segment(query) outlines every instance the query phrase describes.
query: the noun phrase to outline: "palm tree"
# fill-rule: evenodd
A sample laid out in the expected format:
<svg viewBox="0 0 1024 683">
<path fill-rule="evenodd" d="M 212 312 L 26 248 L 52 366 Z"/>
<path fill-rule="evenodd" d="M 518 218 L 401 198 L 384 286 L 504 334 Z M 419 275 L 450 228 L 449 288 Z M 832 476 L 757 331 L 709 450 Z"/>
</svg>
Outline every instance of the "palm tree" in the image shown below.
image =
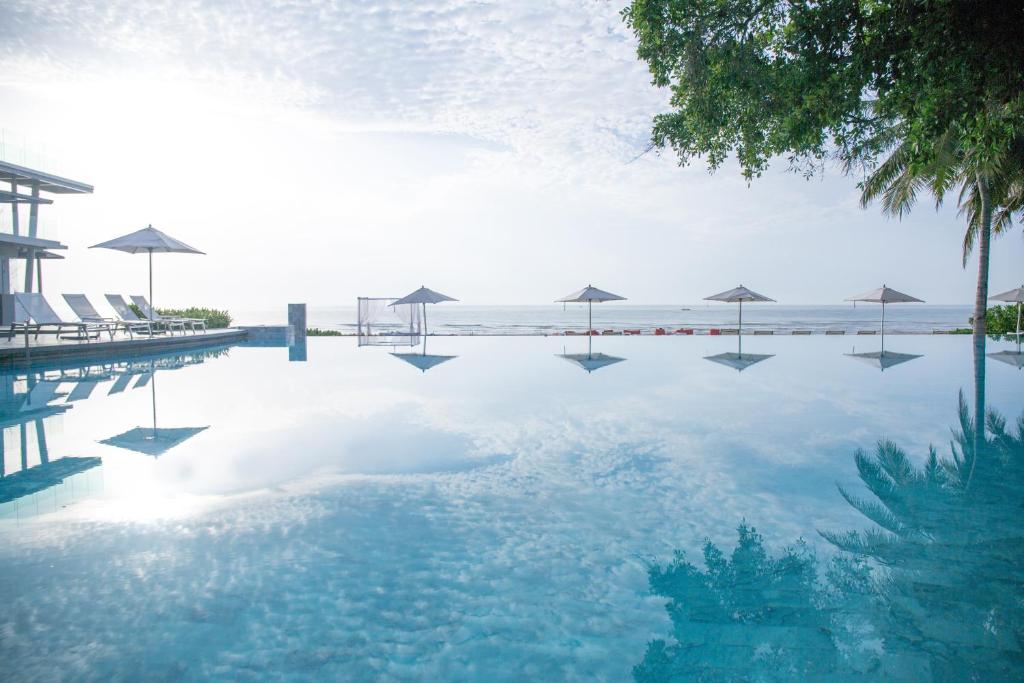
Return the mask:
<svg viewBox="0 0 1024 683">
<path fill-rule="evenodd" d="M 912 209 L 920 193 L 929 192 L 939 208 L 949 190 L 960 187 L 958 205 L 968 224 L 963 243 L 963 261 L 964 267 L 976 243 L 978 248 L 979 264 L 973 323 L 975 335 L 984 335 L 986 331 L 985 313 L 987 309 L 990 243 L 992 235 L 1004 233 L 1012 227 L 1014 217 L 1024 213 L 1024 139 L 1017 138 L 1005 149 L 994 155 L 984 148 L 967 146 L 954 130 L 950 129 L 936 140 L 927 162 L 921 162 L 917 144 L 900 135 L 902 141 L 895 145 L 887 159 L 876 168 L 861 185 L 863 206 L 881 197 L 883 212 L 900 218 Z"/>
</svg>

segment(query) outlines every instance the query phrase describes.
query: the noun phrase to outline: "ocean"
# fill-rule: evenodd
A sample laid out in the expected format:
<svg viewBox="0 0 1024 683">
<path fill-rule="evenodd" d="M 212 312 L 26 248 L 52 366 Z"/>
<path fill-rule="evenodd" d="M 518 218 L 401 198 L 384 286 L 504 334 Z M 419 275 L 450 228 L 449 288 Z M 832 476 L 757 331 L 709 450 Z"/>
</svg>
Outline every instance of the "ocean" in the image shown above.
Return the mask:
<svg viewBox="0 0 1024 683">
<path fill-rule="evenodd" d="M 529 306 L 488 306 L 447 303 L 427 307 L 429 333 L 440 335 L 547 335 L 569 331 L 585 331 L 587 327 L 587 306 L 578 304 Z M 843 305 L 806 305 L 746 304 L 743 313 L 743 331 L 769 330 L 784 334 L 799 329 L 821 334 L 827 330 L 842 330 L 848 333 L 879 328 L 881 307 L 873 304 Z M 687 327 L 700 331 L 715 327 L 737 327 L 737 305 L 639 305 L 610 303 L 593 305 L 593 327 L 598 330 L 640 329 L 647 334 L 660 327 L 672 330 Z M 972 306 L 920 305 L 890 305 L 886 307 L 886 333 L 920 334 L 968 327 Z M 357 330 L 355 305 L 332 307 L 310 307 L 307 312 L 307 326 L 355 334 Z M 281 310 L 240 310 L 231 312 L 237 324 L 285 324 L 287 311 Z M 397 330 L 400 325 L 397 319 L 379 321 L 377 330 L 384 329 L 392 322 Z"/>
</svg>

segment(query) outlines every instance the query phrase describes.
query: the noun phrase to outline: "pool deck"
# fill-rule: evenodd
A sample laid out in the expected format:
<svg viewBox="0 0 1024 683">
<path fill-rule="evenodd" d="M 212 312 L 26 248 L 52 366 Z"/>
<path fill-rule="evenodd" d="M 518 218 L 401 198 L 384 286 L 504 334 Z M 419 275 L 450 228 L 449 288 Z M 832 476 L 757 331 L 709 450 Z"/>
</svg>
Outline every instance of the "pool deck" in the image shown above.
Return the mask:
<svg viewBox="0 0 1024 683">
<path fill-rule="evenodd" d="M 194 348 L 246 340 L 248 333 L 246 329 L 228 328 L 190 334 L 158 335 L 151 337 L 136 335 L 133 339 L 119 333 L 111 341 L 105 334 L 102 338 L 88 341 L 73 339 L 60 339 L 52 334 L 40 335 L 38 340 L 29 334 L 27 346 L 25 336 L 17 333 L 10 341 L 6 336 L 0 336 L 0 366 L 12 366 L 45 359 L 60 359 L 82 357 L 130 356 L 158 351 Z"/>
</svg>

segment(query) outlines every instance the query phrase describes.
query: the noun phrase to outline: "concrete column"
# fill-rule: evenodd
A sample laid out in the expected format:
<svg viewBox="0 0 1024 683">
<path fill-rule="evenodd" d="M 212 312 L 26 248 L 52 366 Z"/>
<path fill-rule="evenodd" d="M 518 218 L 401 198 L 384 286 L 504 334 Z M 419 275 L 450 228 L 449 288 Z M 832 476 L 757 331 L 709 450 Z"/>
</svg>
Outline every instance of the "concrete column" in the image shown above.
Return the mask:
<svg viewBox="0 0 1024 683">
<path fill-rule="evenodd" d="M 34 285 L 36 260 L 34 257 L 34 251 L 30 250 L 26 259 L 24 292 L 34 292 Z M 39 206 L 37 201 L 33 201 L 30 206 L 28 233 L 30 237 L 37 238 L 38 222 L 38 210 Z M 32 196 L 34 200 L 39 200 L 39 183 L 36 181 L 32 183 Z"/>
<path fill-rule="evenodd" d="M 289 361 L 306 361 L 307 357 L 306 349 L 307 331 L 306 304 L 288 304 L 288 337 Z"/>
<path fill-rule="evenodd" d="M 19 207 L 17 201 L 13 201 L 11 205 L 12 217 L 12 231 L 14 235 L 20 235 L 19 214 Z M 18 185 L 16 181 L 12 179 L 10 183 L 11 192 L 17 194 L 18 190 Z"/>
</svg>

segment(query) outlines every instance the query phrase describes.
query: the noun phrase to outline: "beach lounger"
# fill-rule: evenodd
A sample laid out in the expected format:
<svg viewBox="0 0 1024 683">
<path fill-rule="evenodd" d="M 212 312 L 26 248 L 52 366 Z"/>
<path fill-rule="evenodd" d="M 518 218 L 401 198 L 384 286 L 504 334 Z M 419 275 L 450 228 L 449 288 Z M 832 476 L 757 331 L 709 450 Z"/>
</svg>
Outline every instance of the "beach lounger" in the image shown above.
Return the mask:
<svg viewBox="0 0 1024 683">
<path fill-rule="evenodd" d="M 641 334 L 641 330 L 637 329 L 625 329 L 627 330 L 623 330 L 623 334 L 626 335 L 639 335 Z"/>
<path fill-rule="evenodd" d="M 875 335 L 877 334 L 877 330 L 858 330 L 856 334 L 859 335 Z"/>
<path fill-rule="evenodd" d="M 87 341 L 98 336 L 102 332 L 108 332 L 112 341 L 115 329 L 112 323 L 102 322 L 68 321 L 62 319 L 53 309 L 42 294 L 36 293 L 15 293 L 16 317 L 21 319 L 12 323 L 8 336 L 9 341 L 19 328 L 27 335 L 34 330 L 36 339 L 44 327 L 54 328 L 58 338 L 68 330 L 73 330 L 79 339 L 83 338 Z"/>
<path fill-rule="evenodd" d="M 709 335 L 715 335 L 713 336 L 721 335 L 722 331 L 720 329 L 716 328 L 710 328 L 708 332 Z"/>
<path fill-rule="evenodd" d="M 720 331 L 721 334 L 726 335 L 735 335 L 739 334 L 738 328 L 722 328 Z"/>
<path fill-rule="evenodd" d="M 666 330 L 663 328 L 656 328 L 654 334 L 658 336 L 661 336 L 666 335 Z"/>
<path fill-rule="evenodd" d="M 105 297 L 110 305 L 121 321 L 131 326 L 137 330 L 144 329 L 150 335 L 157 333 L 162 333 L 166 330 L 157 330 L 155 325 L 150 321 L 139 317 L 125 301 L 121 295 L 117 294 L 106 294 Z M 180 328 L 184 331 L 184 326 L 181 324 Z"/>
<path fill-rule="evenodd" d="M 188 325 L 194 334 L 197 327 L 201 327 L 204 332 L 206 331 L 206 320 L 198 318 L 190 318 L 168 317 L 162 316 L 152 308 L 144 296 L 138 295 L 131 295 L 132 302 L 142 311 L 144 316 L 153 322 L 158 324 L 167 323 L 182 324 L 182 329 L 184 332 L 184 325 Z"/>
<path fill-rule="evenodd" d="M 124 330 L 132 339 L 134 331 L 148 332 L 152 325 L 147 321 L 141 321 L 134 323 L 118 318 L 105 317 L 99 314 L 85 294 L 70 294 L 64 293 L 63 297 L 74 313 L 84 322 L 107 323 L 114 326 L 115 331 L 120 328 Z"/>
<path fill-rule="evenodd" d="M 753 333 L 755 335 L 774 335 L 774 330 L 754 330 Z"/>
<path fill-rule="evenodd" d="M 675 331 L 674 334 L 679 335 L 693 335 L 694 333 L 693 328 L 680 328 Z"/>
<path fill-rule="evenodd" d="M 793 335 L 810 335 L 812 331 L 808 330 L 794 330 L 790 333 Z"/>
<path fill-rule="evenodd" d="M 609 329 L 602 331 L 602 335 L 614 335 L 617 333 L 613 330 Z"/>
<path fill-rule="evenodd" d="M 845 330 L 826 330 L 825 334 L 828 335 L 845 335 Z"/>
</svg>

